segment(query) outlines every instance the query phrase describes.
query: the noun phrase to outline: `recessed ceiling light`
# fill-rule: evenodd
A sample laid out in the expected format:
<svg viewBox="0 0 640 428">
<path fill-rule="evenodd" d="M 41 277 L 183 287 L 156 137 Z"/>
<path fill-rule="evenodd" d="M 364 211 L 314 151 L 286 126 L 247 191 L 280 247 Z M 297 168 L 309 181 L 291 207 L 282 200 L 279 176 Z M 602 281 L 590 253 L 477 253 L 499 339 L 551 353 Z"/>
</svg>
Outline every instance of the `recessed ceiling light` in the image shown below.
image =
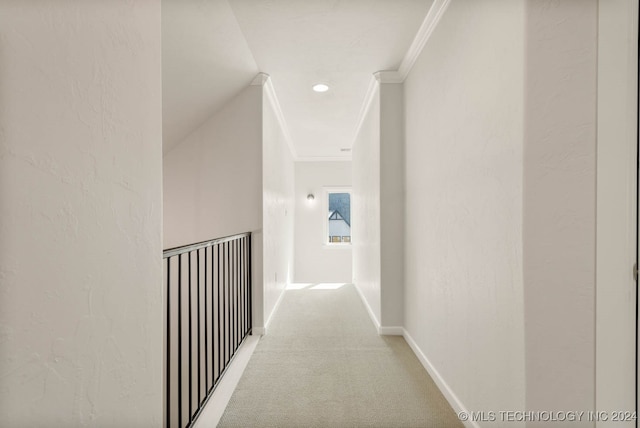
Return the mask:
<svg viewBox="0 0 640 428">
<path fill-rule="evenodd" d="M 320 83 L 313 85 L 313 90 L 316 92 L 321 92 L 319 93 L 325 92 L 329 90 L 329 86 L 325 84 Z"/>
</svg>

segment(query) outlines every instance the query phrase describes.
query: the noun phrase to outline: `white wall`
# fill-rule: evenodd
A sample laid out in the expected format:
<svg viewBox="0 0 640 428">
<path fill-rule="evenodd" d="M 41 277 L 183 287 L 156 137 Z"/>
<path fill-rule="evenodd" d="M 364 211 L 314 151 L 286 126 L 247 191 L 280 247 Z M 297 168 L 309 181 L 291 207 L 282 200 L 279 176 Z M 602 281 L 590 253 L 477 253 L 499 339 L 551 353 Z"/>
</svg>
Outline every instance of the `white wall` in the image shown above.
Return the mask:
<svg viewBox="0 0 640 428">
<path fill-rule="evenodd" d="M 371 100 L 360 127 L 353 149 L 354 179 L 354 215 L 359 224 L 353 240 L 354 250 L 354 282 L 360 291 L 381 334 L 401 334 L 404 320 L 404 162 L 404 88 L 402 84 L 386 82 L 376 73 Z"/>
<path fill-rule="evenodd" d="M 162 179 L 160 1 L 133 2 L 116 0 L 104 2 L 35 2 L 5 1 L 0 3 L 0 299 L 0 419 L 4 426 L 54 426 L 145 427 L 162 425 L 163 318 L 161 264 Z"/>
<path fill-rule="evenodd" d="M 294 176 L 293 158 L 274 109 L 274 94 L 265 74 L 261 75 L 235 98 L 164 157 L 164 176 L 165 248 L 186 244 L 248 231 L 253 233 L 252 248 L 253 254 L 254 328 L 256 333 L 261 333 L 288 282 L 293 280 Z"/>
<path fill-rule="evenodd" d="M 260 329 L 264 324 L 263 302 L 262 215 L 262 85 L 252 85 L 245 89 L 176 147 L 164 155 L 164 249 L 246 232 L 252 232 L 252 245 L 253 325 Z"/>
<path fill-rule="evenodd" d="M 636 182 L 637 136 L 637 88 L 638 2 L 634 0 L 606 0 L 598 3 L 598 55 L 597 192 L 596 323 L 596 409 L 633 409 L 635 404 L 636 288 L 631 267 L 635 263 L 636 254 L 636 186 L 630 184 Z M 624 426 L 621 422 L 608 421 L 597 425 Z M 628 421 L 627 426 L 634 427 L 634 421 Z"/>
<path fill-rule="evenodd" d="M 353 282 L 363 297 L 376 324 L 380 327 L 381 311 L 381 296 L 380 283 L 381 279 L 380 238 L 380 93 L 379 85 L 375 90 L 369 109 L 365 116 L 352 149 L 353 177 L 352 216 L 359 221 L 354 221 L 352 229 L 353 261 Z"/>
<path fill-rule="evenodd" d="M 352 283 L 352 251 L 350 246 L 325 246 L 325 225 L 328 213 L 324 211 L 325 206 L 322 199 L 327 197 L 324 187 L 351 187 L 351 162 L 295 162 L 295 169 L 295 282 L 337 282 Z M 309 193 L 315 194 L 315 199 L 312 204 L 306 199 Z"/>
<path fill-rule="evenodd" d="M 254 298 L 253 313 L 254 326 L 261 328 L 264 324 L 263 302 L 262 243 L 263 202 L 262 140 L 263 90 L 261 85 L 251 86 L 245 89 L 200 127 L 195 130 L 181 143 L 164 155 L 163 163 L 164 213 L 164 249 L 249 231 L 252 231 L 252 248 L 253 268 L 252 273 Z"/>
<path fill-rule="evenodd" d="M 405 329 L 449 388 L 447 392 L 469 410 L 523 409 L 525 404 L 522 248 L 522 202 L 524 1 L 452 1 L 418 58 L 405 83 L 406 146 Z"/>
<path fill-rule="evenodd" d="M 238 233 L 262 230 L 262 86 L 249 86 L 222 109 L 189 135 L 185 140 L 164 156 L 164 249 Z"/>
<path fill-rule="evenodd" d="M 526 42 L 527 70 L 526 81 L 524 175 L 524 253 L 527 408 L 553 410 L 574 409 L 589 410 L 594 408 L 595 337 L 596 133 L 597 19 L 598 2 L 594 0 L 560 0 L 543 2 L 530 0 L 526 4 Z"/>
<path fill-rule="evenodd" d="M 405 196 L 404 173 L 405 169 L 404 134 L 404 86 L 400 84 L 380 83 L 380 230 L 380 238 L 381 324 L 383 328 L 400 327 L 404 325 L 404 214 Z"/>
<path fill-rule="evenodd" d="M 264 312 L 267 318 L 270 317 L 287 284 L 293 282 L 294 244 L 294 165 L 293 158 L 282 128 L 278 120 L 274 109 L 273 94 L 271 87 L 266 85 L 263 100 L 263 183 L 264 187 L 263 196 L 264 264 Z"/>
</svg>

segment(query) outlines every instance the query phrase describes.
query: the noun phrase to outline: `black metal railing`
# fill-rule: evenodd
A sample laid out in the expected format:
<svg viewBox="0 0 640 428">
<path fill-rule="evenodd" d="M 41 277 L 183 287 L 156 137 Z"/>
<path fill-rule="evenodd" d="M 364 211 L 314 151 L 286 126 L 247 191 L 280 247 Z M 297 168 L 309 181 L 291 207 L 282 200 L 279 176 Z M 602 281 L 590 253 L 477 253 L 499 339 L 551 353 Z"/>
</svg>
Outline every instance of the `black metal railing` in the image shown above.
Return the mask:
<svg viewBox="0 0 640 428">
<path fill-rule="evenodd" d="M 166 250 L 163 252 L 166 301 L 165 350 L 165 427 L 188 427 L 193 424 L 225 372 L 240 345 L 252 330 L 251 279 L 251 232 Z"/>
</svg>

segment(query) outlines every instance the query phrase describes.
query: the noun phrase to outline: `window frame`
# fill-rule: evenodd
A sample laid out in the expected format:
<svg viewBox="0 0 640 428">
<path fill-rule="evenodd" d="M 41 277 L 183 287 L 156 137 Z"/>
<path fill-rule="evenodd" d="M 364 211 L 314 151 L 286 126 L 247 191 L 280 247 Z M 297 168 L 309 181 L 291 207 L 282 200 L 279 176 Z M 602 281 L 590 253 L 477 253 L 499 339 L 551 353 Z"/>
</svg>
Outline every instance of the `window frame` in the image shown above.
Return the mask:
<svg viewBox="0 0 640 428">
<path fill-rule="evenodd" d="M 352 186 L 324 186 L 323 189 L 322 207 L 323 219 L 323 230 L 322 239 L 323 247 L 333 249 L 350 249 L 352 245 L 352 228 L 350 224 L 350 242 L 329 242 L 329 219 L 328 215 L 329 209 L 329 195 L 333 193 L 349 193 L 349 200 L 351 208 L 353 207 L 353 201 Z"/>
</svg>

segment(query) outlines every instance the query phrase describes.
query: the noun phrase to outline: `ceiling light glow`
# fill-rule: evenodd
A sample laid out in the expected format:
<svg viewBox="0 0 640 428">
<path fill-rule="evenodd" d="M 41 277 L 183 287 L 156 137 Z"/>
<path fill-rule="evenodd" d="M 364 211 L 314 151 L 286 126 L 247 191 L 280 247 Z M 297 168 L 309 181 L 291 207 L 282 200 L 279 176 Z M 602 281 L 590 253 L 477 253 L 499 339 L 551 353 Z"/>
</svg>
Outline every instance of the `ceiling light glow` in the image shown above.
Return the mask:
<svg viewBox="0 0 640 428">
<path fill-rule="evenodd" d="M 325 84 L 320 83 L 313 85 L 313 90 L 316 92 L 323 93 L 321 92 L 326 92 L 329 90 L 329 86 Z"/>
</svg>

